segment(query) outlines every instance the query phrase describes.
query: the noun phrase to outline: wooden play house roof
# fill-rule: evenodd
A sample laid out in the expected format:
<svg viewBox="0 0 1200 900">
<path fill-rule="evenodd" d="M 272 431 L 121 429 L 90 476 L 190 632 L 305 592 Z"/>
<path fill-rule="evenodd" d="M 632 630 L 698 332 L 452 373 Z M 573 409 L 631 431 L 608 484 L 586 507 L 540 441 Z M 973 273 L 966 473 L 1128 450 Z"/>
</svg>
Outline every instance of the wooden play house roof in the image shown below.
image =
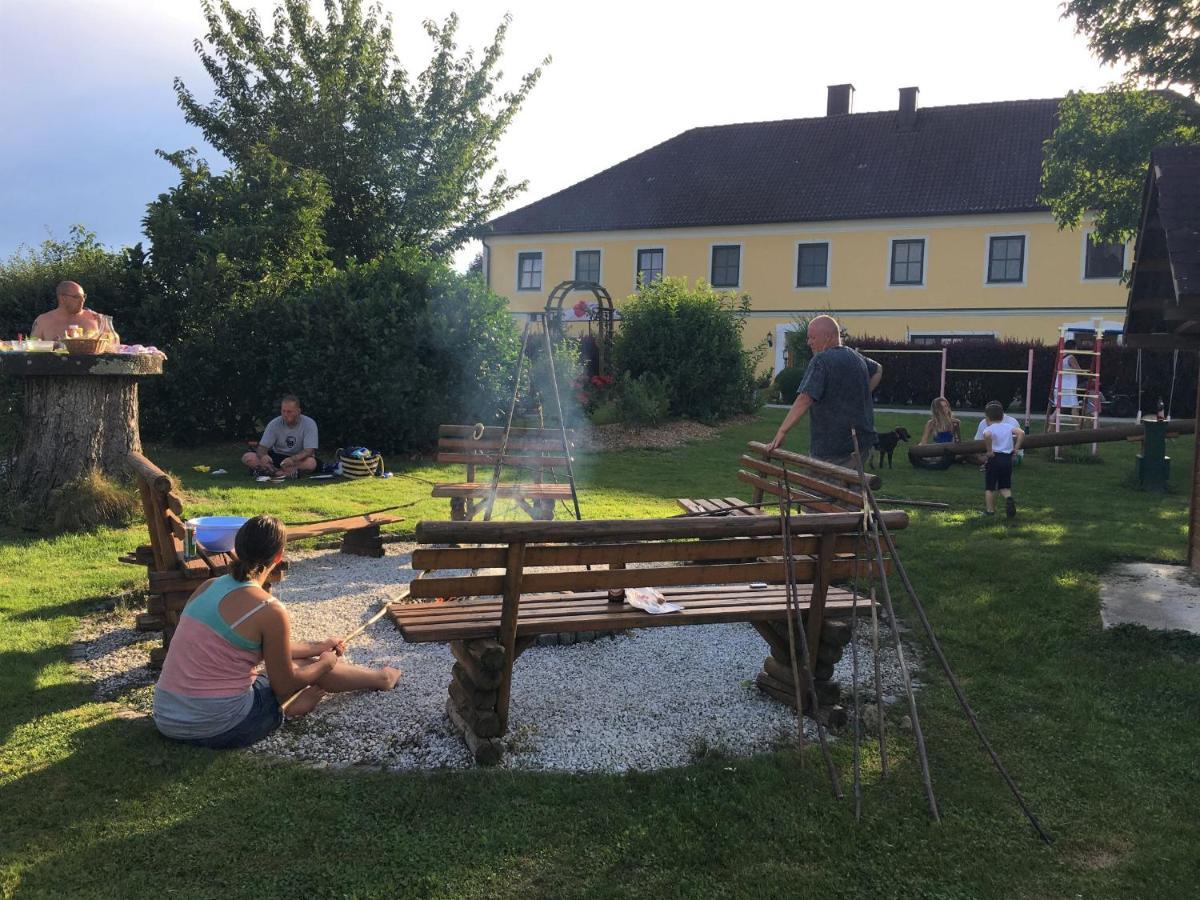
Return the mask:
<svg viewBox="0 0 1200 900">
<path fill-rule="evenodd" d="M 1125 324 L 1125 340 L 1128 346 L 1165 349 L 1200 349 L 1200 145 L 1158 149 L 1152 153 L 1144 195 L 1141 222 L 1137 238 Z"/>
</svg>

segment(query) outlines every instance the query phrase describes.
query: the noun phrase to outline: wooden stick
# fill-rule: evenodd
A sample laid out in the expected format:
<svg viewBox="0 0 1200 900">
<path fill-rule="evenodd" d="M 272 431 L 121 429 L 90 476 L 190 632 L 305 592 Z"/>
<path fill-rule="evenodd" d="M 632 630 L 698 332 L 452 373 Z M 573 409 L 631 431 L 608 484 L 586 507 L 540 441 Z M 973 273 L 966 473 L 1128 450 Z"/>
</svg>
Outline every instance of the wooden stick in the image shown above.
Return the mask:
<svg viewBox="0 0 1200 900">
<path fill-rule="evenodd" d="M 928 759 L 916 704 L 915 693 L 912 687 L 911 676 L 904 654 L 897 620 L 891 600 L 885 564 L 879 537 L 879 522 L 872 517 L 871 532 L 880 578 L 881 595 L 893 634 L 894 643 L 906 693 L 920 765 L 923 784 L 931 817 L 940 823 L 940 816 L 929 772 Z M 862 477 L 861 483 L 864 495 L 869 500 L 873 498 L 862 464 L 856 429 L 851 428 L 851 434 L 855 447 L 856 462 Z M 871 510 L 878 509 L 877 505 L 872 504 Z"/>
<path fill-rule="evenodd" d="M 794 558 L 792 554 L 790 511 L 786 503 L 781 508 L 781 519 L 785 544 L 786 576 L 786 586 L 789 597 L 788 609 L 795 608 L 795 627 L 797 634 L 793 634 L 792 625 L 789 615 L 788 626 L 789 648 L 794 661 L 796 652 L 795 643 L 798 636 L 800 648 L 800 659 L 806 680 L 813 717 L 817 727 L 819 744 L 835 798 L 842 799 L 843 793 L 827 740 L 826 730 L 820 715 L 820 702 L 816 692 L 805 626 L 800 609 L 799 597 L 794 568 Z M 784 467 L 784 480 L 781 484 L 783 498 L 788 496 L 789 488 L 786 482 L 787 471 Z M 801 705 L 798 723 L 802 732 L 803 717 Z"/>
<path fill-rule="evenodd" d="M 1116 441 L 1141 435 L 1145 432 L 1141 423 L 1129 425 L 1109 426 L 1098 429 L 1083 429 L 1059 432 L 1047 432 L 1027 435 L 1022 444 L 1023 449 Z M 909 459 L 983 453 L 986 449 L 982 440 L 948 443 L 919 445 L 908 449 Z M 1177 435 L 1194 433 L 1196 422 L 1189 420 L 1176 420 L 1168 423 L 1167 433 Z"/>
<path fill-rule="evenodd" d="M 932 648 L 958 700 L 972 727 L 1002 778 L 1010 789 L 1022 811 L 1041 839 L 1048 845 L 1052 843 L 1052 839 L 1027 805 L 1017 785 L 1009 774 L 984 734 L 980 725 L 967 700 L 965 695 L 944 654 L 923 607 L 909 578 L 885 524 L 880 521 L 876 525 L 877 533 L 882 532 L 891 554 L 894 568 L 899 575 L 930 642 Z M 872 502 L 873 519 L 881 514 L 877 504 Z M 874 499 L 868 490 L 868 501 Z"/>
<path fill-rule="evenodd" d="M 383 602 L 379 611 L 357 628 L 342 639 L 342 643 L 346 644 L 363 633 L 370 626 L 387 614 L 390 604 L 406 596 L 409 590 L 406 586 L 402 597 L 397 598 L 387 597 Z M 289 707 L 310 685 L 306 686 L 293 693 L 281 706 L 281 711 L 286 712 Z"/>
</svg>

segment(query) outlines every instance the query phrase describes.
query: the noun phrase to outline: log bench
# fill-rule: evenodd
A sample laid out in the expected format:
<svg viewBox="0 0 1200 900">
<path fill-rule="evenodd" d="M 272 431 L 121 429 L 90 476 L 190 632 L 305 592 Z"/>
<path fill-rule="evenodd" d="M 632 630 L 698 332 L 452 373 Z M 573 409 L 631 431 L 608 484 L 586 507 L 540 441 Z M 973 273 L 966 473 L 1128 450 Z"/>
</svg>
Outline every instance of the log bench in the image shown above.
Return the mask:
<svg viewBox="0 0 1200 900">
<path fill-rule="evenodd" d="M 498 426 L 442 425 L 438 429 L 437 462 L 464 464 L 466 481 L 442 483 L 433 486 L 432 497 L 450 499 L 452 521 L 470 521 L 486 507 L 492 491 L 491 478 L 496 464 L 503 454 L 502 480 L 496 490 L 496 499 L 513 501 L 533 519 L 553 520 L 556 502 L 573 500 L 571 483 L 554 481 L 555 477 L 566 477 L 569 471 L 569 461 L 563 446 L 563 432 L 558 429 L 532 428 L 511 428 L 506 445 L 504 441 L 504 428 Z M 514 468 L 529 478 L 511 481 Z M 573 445 L 573 437 L 569 431 L 567 454 Z"/>
<path fill-rule="evenodd" d="M 738 480 L 752 486 L 752 498 L 749 502 L 733 497 L 700 499 L 680 498 L 676 502 L 691 516 L 749 516 L 769 514 L 772 510 L 760 508 L 766 498 L 776 507 L 785 494 L 798 507 L 819 512 L 862 512 L 861 480 L 857 471 L 837 466 L 812 457 L 780 449 L 768 453 L 766 445 L 760 442 L 749 442 L 747 451 L 739 460 Z M 868 474 L 866 479 L 873 491 L 882 484 L 878 475 Z"/>
<path fill-rule="evenodd" d="M 147 609 L 137 617 L 138 631 L 162 631 L 163 644 L 151 650 L 150 667 L 160 668 L 183 608 L 195 589 L 210 578 L 228 574 L 233 553 L 209 553 L 198 547 L 197 557 L 187 558 L 184 551 L 185 521 L 182 498 L 173 488 L 170 477 L 141 453 L 130 452 L 126 458 L 127 467 L 135 475 L 150 542 L 118 557 L 121 562 L 146 566 L 148 582 Z M 375 513 L 318 522 L 287 526 L 289 541 L 339 533 L 343 534 L 341 552 L 377 558 L 384 555 L 380 526 L 404 521 L 401 517 Z M 268 585 L 281 581 L 288 566 L 285 559 L 268 576 Z"/>
<path fill-rule="evenodd" d="M 770 652 L 756 683 L 770 697 L 794 705 L 788 635 L 782 524 L 778 515 L 728 517 L 538 522 L 422 522 L 417 525 L 410 599 L 423 602 L 394 603 L 389 611 L 403 637 L 410 642 L 448 642 L 454 658 L 446 712 L 479 764 L 495 764 L 503 755 L 514 659 L 544 634 L 741 622 L 750 623 L 764 639 Z M 817 713 L 835 722 L 845 717 L 837 703 L 839 686 L 830 680 L 850 631 L 842 621 L 852 610 L 852 594 L 832 586 L 833 580 L 853 577 L 859 564 L 853 556 L 863 518 L 858 514 L 828 513 L 792 517 L 794 567 L 821 709 Z M 653 587 L 684 608 L 681 612 L 651 615 L 625 602 L 624 590 L 635 587 Z M 907 514 L 897 511 L 883 514 L 893 531 L 907 526 Z M 484 571 L 468 575 L 446 573 L 463 569 Z M 727 562 L 750 556 L 751 562 Z"/>
</svg>

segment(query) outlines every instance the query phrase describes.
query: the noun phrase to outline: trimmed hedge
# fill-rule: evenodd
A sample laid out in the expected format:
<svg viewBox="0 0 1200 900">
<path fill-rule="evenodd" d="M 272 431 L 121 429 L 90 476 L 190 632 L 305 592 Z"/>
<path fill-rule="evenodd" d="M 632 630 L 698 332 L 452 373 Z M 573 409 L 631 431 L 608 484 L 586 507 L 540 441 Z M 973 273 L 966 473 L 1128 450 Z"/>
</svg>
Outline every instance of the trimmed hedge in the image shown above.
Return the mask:
<svg viewBox="0 0 1200 900">
<path fill-rule="evenodd" d="M 875 394 L 877 404 L 928 406 L 939 390 L 941 357 L 934 354 L 879 354 L 874 357 L 884 368 L 884 377 Z M 1013 409 L 1024 409 L 1025 374 L 951 373 L 947 375 L 946 395 L 954 409 L 981 409 L 989 400 L 996 399 Z M 1106 343 L 1101 360 L 1101 391 L 1106 399 L 1104 414 L 1128 417 L 1136 413 L 1138 389 L 1136 349 Z M 948 368 L 1003 369 L 1025 369 L 1030 344 L 1013 341 L 961 341 L 948 346 Z M 1142 356 L 1142 402 L 1146 413 L 1153 413 L 1160 396 L 1166 406 L 1170 401 L 1174 352 L 1145 350 Z M 1180 350 L 1175 376 L 1174 417 L 1194 417 L 1196 407 L 1197 353 Z M 1056 346 L 1034 342 L 1034 371 L 1031 412 L 1044 415 L 1050 397 Z M 873 350 L 924 349 L 928 347 L 870 337 L 857 337 L 847 342 L 869 357 Z M 1087 366 L 1092 357 L 1079 357 L 1080 364 Z"/>
<path fill-rule="evenodd" d="M 507 409 L 520 339 L 504 299 L 488 291 L 480 278 L 460 275 L 414 250 L 405 249 L 373 262 L 341 269 L 308 290 L 232 311 L 201 333 L 191 334 L 171 351 L 170 376 L 151 388 L 153 402 L 143 405 L 143 421 L 175 441 L 257 437 L 265 421 L 276 414 L 281 394 L 297 393 L 305 412 L 318 422 L 323 446 L 363 444 L 386 451 L 411 451 L 432 445 L 440 423 L 471 421 L 495 422 Z"/>
</svg>

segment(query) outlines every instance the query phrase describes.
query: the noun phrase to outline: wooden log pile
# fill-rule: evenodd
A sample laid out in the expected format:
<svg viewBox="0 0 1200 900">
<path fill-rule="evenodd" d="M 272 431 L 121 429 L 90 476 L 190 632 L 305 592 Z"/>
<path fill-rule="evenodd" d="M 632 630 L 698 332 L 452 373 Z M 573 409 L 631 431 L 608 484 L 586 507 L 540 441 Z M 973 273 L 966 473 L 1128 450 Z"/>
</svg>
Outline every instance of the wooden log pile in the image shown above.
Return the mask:
<svg viewBox="0 0 1200 900">
<path fill-rule="evenodd" d="M 841 696 L 840 684 L 832 680 L 835 667 L 851 638 L 851 630 L 848 622 L 827 620 L 822 623 L 818 648 L 813 664 L 813 679 L 820 707 L 816 714 L 827 726 L 841 726 L 847 721 L 847 713 L 839 703 Z M 792 673 L 786 622 L 764 622 L 755 625 L 762 634 L 765 629 L 770 631 L 770 638 L 765 634 L 772 653 L 764 660 L 764 668 L 756 677 L 756 685 L 768 696 L 795 708 L 796 691 Z M 806 686 L 801 683 L 801 693 L 806 714 L 813 716 Z M 798 629 L 795 633 L 796 647 L 800 639 Z M 799 666 L 800 676 L 804 678 L 803 668 Z"/>
<path fill-rule="evenodd" d="M 498 641 L 490 639 L 450 641 L 450 648 L 455 660 L 452 670 L 447 703 L 447 715 L 461 736 L 478 764 L 493 765 L 499 762 L 503 754 L 503 745 L 499 738 L 504 732 L 504 723 L 497 708 L 499 688 L 505 667 L 506 651 Z"/>
</svg>

